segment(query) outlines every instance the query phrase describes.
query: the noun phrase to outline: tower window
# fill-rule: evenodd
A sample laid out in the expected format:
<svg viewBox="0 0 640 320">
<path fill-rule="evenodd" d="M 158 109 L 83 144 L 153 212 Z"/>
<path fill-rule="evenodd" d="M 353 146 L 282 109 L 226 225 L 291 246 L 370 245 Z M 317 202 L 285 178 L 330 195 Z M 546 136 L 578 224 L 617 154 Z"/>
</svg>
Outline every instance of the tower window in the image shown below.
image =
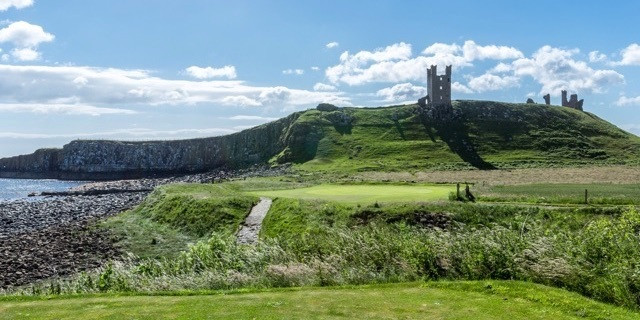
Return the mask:
<svg viewBox="0 0 640 320">
<path fill-rule="evenodd" d="M 438 88 L 441 90 L 444 88 L 441 86 Z"/>
</svg>

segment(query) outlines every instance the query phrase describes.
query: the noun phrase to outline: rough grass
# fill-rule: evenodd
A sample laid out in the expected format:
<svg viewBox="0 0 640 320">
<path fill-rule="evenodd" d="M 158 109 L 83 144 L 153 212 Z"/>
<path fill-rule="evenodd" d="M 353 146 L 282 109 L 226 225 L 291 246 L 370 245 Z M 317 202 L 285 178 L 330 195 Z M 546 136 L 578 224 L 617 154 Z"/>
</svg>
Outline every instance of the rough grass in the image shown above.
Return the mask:
<svg viewBox="0 0 640 320">
<path fill-rule="evenodd" d="M 422 171 L 412 172 L 405 171 L 393 172 L 365 172 L 344 176 L 342 179 L 356 181 L 386 181 L 395 182 L 410 181 L 436 183 L 444 183 L 467 182 L 483 185 L 493 186 L 498 185 L 549 184 L 565 183 L 576 184 L 633 184 L 640 181 L 640 167 L 634 166 L 599 166 L 592 164 L 580 167 L 544 168 L 526 168 L 495 170 Z"/>
<path fill-rule="evenodd" d="M 232 292 L 228 294 L 173 296 L 84 296 L 67 298 L 15 300 L 0 302 L 0 316 L 4 319 L 213 319 L 281 319 L 286 318 L 309 319 L 362 319 L 418 318 L 426 319 L 637 319 L 640 314 L 631 311 L 597 302 L 566 291 L 528 283 L 511 281 L 482 281 L 478 282 L 450 282 L 414 283 L 335 288 L 315 288 L 242 293 Z"/>
<path fill-rule="evenodd" d="M 202 238 L 170 225 L 155 221 L 142 215 L 135 211 L 127 211 L 116 216 L 108 218 L 98 224 L 99 227 L 108 229 L 114 235 L 117 245 L 124 251 L 130 253 L 142 259 L 152 258 L 156 259 L 165 258 L 174 258 L 190 244 L 195 243 Z"/>
<path fill-rule="evenodd" d="M 530 185 L 504 186 L 496 186 L 489 188 L 479 196 L 479 201 L 508 202 L 550 203 L 555 204 L 585 204 L 585 190 L 587 190 L 587 204 L 594 204 L 621 205 L 636 205 L 640 204 L 640 184 L 534 184 Z"/>
<path fill-rule="evenodd" d="M 258 197 L 238 192 L 227 185 L 186 184 L 164 186 L 158 188 L 139 206 L 135 209 L 136 213 L 151 220 L 178 228 L 190 234 L 201 237 L 214 232 L 233 233 L 238 229 L 239 225 L 248 214 L 252 206 L 258 201 Z"/>
<path fill-rule="evenodd" d="M 310 187 L 281 190 L 267 190 L 250 192 L 257 195 L 275 198 L 286 198 L 312 200 L 322 200 L 356 204 L 367 204 L 387 202 L 404 202 L 425 201 L 446 200 L 450 192 L 455 191 L 455 186 L 449 185 L 402 184 L 404 185 L 392 184 L 323 184 Z"/>
</svg>

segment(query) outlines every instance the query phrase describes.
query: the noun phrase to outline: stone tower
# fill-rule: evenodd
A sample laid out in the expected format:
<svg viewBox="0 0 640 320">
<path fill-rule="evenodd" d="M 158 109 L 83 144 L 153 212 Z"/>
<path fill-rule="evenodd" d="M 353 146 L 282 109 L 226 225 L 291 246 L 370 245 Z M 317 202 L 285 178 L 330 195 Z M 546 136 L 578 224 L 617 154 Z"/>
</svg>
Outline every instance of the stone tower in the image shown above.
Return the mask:
<svg viewBox="0 0 640 320">
<path fill-rule="evenodd" d="M 447 66 L 446 67 L 445 75 L 437 75 L 437 65 L 432 65 L 427 71 L 427 87 L 428 97 L 429 103 L 435 106 L 438 105 L 451 105 L 451 65 Z"/>
<path fill-rule="evenodd" d="M 566 89 L 561 91 L 562 95 L 562 106 L 572 108 L 578 110 L 583 111 L 583 105 L 584 99 L 578 100 L 578 96 L 577 94 L 573 94 L 571 95 L 569 100 L 567 100 L 567 93 Z"/>
</svg>

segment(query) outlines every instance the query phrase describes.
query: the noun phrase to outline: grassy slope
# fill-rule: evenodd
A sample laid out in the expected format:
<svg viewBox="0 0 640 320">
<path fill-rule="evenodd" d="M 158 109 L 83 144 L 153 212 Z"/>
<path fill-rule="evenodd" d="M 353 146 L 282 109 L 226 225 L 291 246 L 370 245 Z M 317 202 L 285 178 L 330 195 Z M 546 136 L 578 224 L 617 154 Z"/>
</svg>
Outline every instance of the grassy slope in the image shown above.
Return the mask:
<svg viewBox="0 0 640 320">
<path fill-rule="evenodd" d="M 4 319 L 120 319 L 125 318 L 148 319 L 271 319 L 294 318 L 298 319 L 353 318 L 387 319 L 392 318 L 451 319 L 637 319 L 640 315 L 622 308 L 603 304 L 566 291 L 528 283 L 505 281 L 487 281 L 483 282 L 439 282 L 423 284 L 417 283 L 338 288 L 313 288 L 297 290 L 277 290 L 249 293 L 182 296 L 94 296 L 45 300 L 8 301 L 0 302 L 0 316 Z"/>
<path fill-rule="evenodd" d="M 111 230 L 118 240 L 118 245 L 128 252 L 142 258 L 150 258 L 171 257 L 186 249 L 188 244 L 196 242 L 200 239 L 206 239 L 213 232 L 224 234 L 230 234 L 235 232 L 252 207 L 258 200 L 257 196 L 241 193 L 234 186 L 217 184 L 176 184 L 161 187 L 157 189 L 139 206 L 135 209 L 110 218 L 100 224 L 100 226 Z"/>
<path fill-rule="evenodd" d="M 454 106 L 462 115 L 462 120 L 455 123 L 458 127 L 434 122 L 426 127 L 420 122 L 413 105 L 379 108 L 346 108 L 340 111 L 326 112 L 311 110 L 304 112 L 294 124 L 297 133 L 311 137 L 321 136 L 317 144 L 307 141 L 292 153 L 309 154 L 310 159 L 297 167 L 303 170 L 332 172 L 418 170 L 433 168 L 446 169 L 471 167 L 458 154 L 454 153 L 443 137 L 456 136 L 458 140 L 473 146 L 482 159 L 498 167 L 519 167 L 608 163 L 637 163 L 640 156 L 640 138 L 625 132 L 592 114 L 555 106 L 503 103 L 484 101 L 455 101 Z M 340 113 L 345 113 L 354 119 L 351 126 L 340 126 L 335 120 Z"/>
</svg>

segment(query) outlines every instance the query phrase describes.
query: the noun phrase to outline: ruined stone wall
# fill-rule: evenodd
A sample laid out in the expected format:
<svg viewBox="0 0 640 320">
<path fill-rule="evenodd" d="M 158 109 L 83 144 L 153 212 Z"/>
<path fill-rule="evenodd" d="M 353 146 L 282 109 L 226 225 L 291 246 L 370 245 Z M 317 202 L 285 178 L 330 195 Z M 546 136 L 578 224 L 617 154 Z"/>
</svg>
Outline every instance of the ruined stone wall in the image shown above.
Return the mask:
<svg viewBox="0 0 640 320">
<path fill-rule="evenodd" d="M 283 150 L 287 141 L 287 135 L 290 127 L 301 114 L 295 113 L 286 118 L 230 135 L 208 138 L 168 141 L 131 142 L 95 140 L 80 140 L 71 142 L 60 149 L 43 149 L 29 155 L 0 159 L 0 177 L 25 177 L 75 179 L 106 179 L 157 175 L 162 174 L 200 172 L 220 167 L 239 168 L 265 162 Z"/>
<path fill-rule="evenodd" d="M 436 105 L 444 104 L 449 106 L 451 103 L 451 66 L 446 66 L 446 71 L 444 75 L 437 75 L 437 66 L 433 65 L 427 70 L 428 83 L 427 87 L 428 95 L 431 104 Z"/>
</svg>

